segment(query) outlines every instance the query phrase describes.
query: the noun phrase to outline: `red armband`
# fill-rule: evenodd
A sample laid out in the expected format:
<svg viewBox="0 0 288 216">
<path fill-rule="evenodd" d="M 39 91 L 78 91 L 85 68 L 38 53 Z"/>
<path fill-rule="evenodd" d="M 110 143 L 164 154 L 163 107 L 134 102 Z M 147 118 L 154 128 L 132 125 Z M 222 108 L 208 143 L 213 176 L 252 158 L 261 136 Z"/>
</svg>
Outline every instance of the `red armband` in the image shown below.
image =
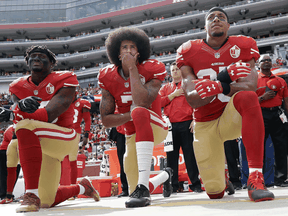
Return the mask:
<svg viewBox="0 0 288 216">
<path fill-rule="evenodd" d="M 44 108 L 39 108 L 41 109 L 37 109 L 34 113 L 28 113 L 24 112 L 19 109 L 15 109 L 14 112 L 15 117 L 14 120 L 15 121 L 17 122 L 24 119 L 32 119 L 45 122 L 48 122 L 48 114 L 46 109 Z"/>
<path fill-rule="evenodd" d="M 90 112 L 85 112 L 84 111 L 83 116 L 85 123 L 85 131 L 90 131 L 91 123 L 91 121 Z"/>
</svg>

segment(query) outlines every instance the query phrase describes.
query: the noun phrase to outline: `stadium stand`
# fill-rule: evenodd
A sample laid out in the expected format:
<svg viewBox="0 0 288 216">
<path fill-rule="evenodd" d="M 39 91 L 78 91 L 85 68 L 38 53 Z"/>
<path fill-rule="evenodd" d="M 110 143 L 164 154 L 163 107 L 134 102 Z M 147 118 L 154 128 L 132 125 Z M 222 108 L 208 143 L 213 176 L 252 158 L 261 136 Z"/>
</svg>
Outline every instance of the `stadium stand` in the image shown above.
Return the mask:
<svg viewBox="0 0 288 216">
<path fill-rule="evenodd" d="M 175 58 L 175 51 L 184 41 L 205 37 L 204 22 L 205 12 L 213 6 L 219 6 L 225 8 L 229 17 L 230 27 L 229 34 L 240 34 L 250 36 L 256 39 L 261 54 L 266 53 L 271 53 L 277 58 L 285 59 L 287 55 L 288 33 L 287 25 L 288 17 L 288 5 L 286 0 L 273 0 L 247 0 L 243 1 L 225 0 L 204 0 L 200 1 L 194 0 L 152 0 L 146 1 L 136 0 L 112 1 L 106 0 L 98 1 L 89 0 L 71 1 L 67 0 L 57 1 L 30 1 L 25 2 L 16 0 L 17 1 L 0 1 L 0 8 L 1 12 L 0 18 L 1 22 L 0 43 L 0 62 L 1 66 L 0 75 L 1 91 L 8 87 L 9 83 L 18 77 L 27 73 L 28 69 L 24 61 L 23 55 L 27 47 L 36 44 L 46 45 L 50 49 L 57 54 L 58 64 L 55 70 L 74 70 L 82 87 L 86 87 L 89 82 L 97 83 L 97 74 L 99 69 L 109 64 L 104 43 L 107 36 L 114 29 L 121 26 L 135 26 L 144 30 L 150 38 L 152 47 L 152 57 L 164 62 L 169 70 L 169 65 Z"/>
</svg>

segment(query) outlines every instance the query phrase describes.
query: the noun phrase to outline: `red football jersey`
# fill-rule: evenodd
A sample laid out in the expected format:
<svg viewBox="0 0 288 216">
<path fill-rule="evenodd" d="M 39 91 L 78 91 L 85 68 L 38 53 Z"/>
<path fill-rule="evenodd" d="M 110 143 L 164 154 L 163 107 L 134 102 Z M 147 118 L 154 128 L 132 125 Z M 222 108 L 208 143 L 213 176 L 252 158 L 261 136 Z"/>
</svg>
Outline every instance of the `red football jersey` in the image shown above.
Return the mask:
<svg viewBox="0 0 288 216">
<path fill-rule="evenodd" d="M 76 99 L 71 105 L 73 107 L 74 113 L 73 118 L 74 128 L 78 134 L 82 132 L 81 128 L 81 124 L 83 117 L 83 108 L 91 109 L 91 104 L 88 100 L 80 98 Z"/>
<path fill-rule="evenodd" d="M 4 138 L 1 145 L 0 146 L 0 150 L 7 150 L 7 148 L 11 140 L 12 140 L 13 134 L 14 128 L 13 130 L 13 125 L 11 125 L 5 130 L 4 134 Z"/>
<path fill-rule="evenodd" d="M 110 93 L 115 99 L 116 107 L 115 109 L 120 113 L 124 113 L 129 112 L 132 104 L 132 98 L 130 82 L 130 77 L 128 80 L 124 80 L 118 73 L 118 68 L 114 65 L 110 65 L 101 69 L 99 72 L 98 78 L 99 86 L 104 89 L 110 92 Z M 146 60 L 142 63 L 137 65 L 138 70 L 142 83 L 144 84 L 148 82 L 153 79 L 158 79 L 163 81 L 166 75 L 166 69 L 163 63 L 153 59 Z M 158 114 L 159 118 L 162 118 L 161 111 L 161 98 L 159 94 L 149 109 L 153 111 Z M 125 132 L 126 135 L 130 135 L 135 133 L 135 128 L 132 120 L 124 124 Z"/>
<path fill-rule="evenodd" d="M 55 71 L 48 75 L 38 86 L 34 84 L 31 80 L 31 75 L 27 76 L 21 77 L 14 81 L 9 85 L 9 92 L 16 95 L 20 100 L 29 96 L 36 96 L 42 99 L 40 106 L 40 108 L 45 107 L 56 93 L 63 87 L 77 87 L 78 83 L 77 76 L 73 72 L 67 71 Z M 52 122 L 60 126 L 69 128 L 73 128 L 73 110 L 70 105 L 68 109 Z"/>
<path fill-rule="evenodd" d="M 177 57 L 176 61 L 179 68 L 185 65 L 192 67 L 194 73 L 198 79 L 205 79 L 216 80 L 219 72 L 232 63 L 236 63 L 240 60 L 247 62 L 254 58 L 256 62 L 260 55 L 257 46 L 256 42 L 253 38 L 239 35 L 240 36 L 230 36 L 224 45 L 219 49 L 215 50 L 206 44 L 203 39 L 191 40 L 183 44 L 178 48 L 177 53 Z M 194 117 L 195 121 L 202 122 L 210 121 L 218 118 L 222 113 L 227 103 L 231 98 L 222 94 L 218 94 L 210 103 L 204 106 L 194 109 Z"/>
</svg>

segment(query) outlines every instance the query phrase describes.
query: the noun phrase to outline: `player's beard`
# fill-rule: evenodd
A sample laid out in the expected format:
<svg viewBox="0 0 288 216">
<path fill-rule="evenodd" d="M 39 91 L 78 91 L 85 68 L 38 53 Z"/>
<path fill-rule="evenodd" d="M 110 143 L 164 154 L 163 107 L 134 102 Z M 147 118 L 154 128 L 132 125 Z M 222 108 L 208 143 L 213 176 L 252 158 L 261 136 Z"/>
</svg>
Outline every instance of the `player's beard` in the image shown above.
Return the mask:
<svg viewBox="0 0 288 216">
<path fill-rule="evenodd" d="M 43 69 L 41 68 L 33 68 L 32 70 L 35 72 L 42 72 Z"/>
<path fill-rule="evenodd" d="M 213 37 L 220 37 L 224 35 L 224 32 L 219 32 L 217 33 L 215 32 L 211 34 Z"/>
</svg>

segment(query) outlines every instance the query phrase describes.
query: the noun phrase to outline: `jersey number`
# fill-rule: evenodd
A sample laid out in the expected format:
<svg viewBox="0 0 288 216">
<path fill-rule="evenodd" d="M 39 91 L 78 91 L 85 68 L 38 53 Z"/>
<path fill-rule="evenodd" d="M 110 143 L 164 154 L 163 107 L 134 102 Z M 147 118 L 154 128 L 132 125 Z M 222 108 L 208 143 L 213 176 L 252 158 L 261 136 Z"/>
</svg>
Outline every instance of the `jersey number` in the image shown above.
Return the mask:
<svg viewBox="0 0 288 216">
<path fill-rule="evenodd" d="M 79 111 L 76 109 L 74 109 L 73 123 L 76 123 L 78 120 Z"/>
<path fill-rule="evenodd" d="M 207 68 L 209 69 L 203 69 L 198 71 L 197 75 L 198 79 L 204 79 L 217 80 L 217 72 L 211 68 Z M 217 98 L 222 102 L 229 102 L 230 99 L 231 98 L 227 96 L 221 93 L 221 94 L 216 95 Z M 224 69 L 224 65 L 223 67 L 219 67 L 219 71 L 223 70 Z M 214 101 L 213 99 L 211 102 Z"/>
</svg>

